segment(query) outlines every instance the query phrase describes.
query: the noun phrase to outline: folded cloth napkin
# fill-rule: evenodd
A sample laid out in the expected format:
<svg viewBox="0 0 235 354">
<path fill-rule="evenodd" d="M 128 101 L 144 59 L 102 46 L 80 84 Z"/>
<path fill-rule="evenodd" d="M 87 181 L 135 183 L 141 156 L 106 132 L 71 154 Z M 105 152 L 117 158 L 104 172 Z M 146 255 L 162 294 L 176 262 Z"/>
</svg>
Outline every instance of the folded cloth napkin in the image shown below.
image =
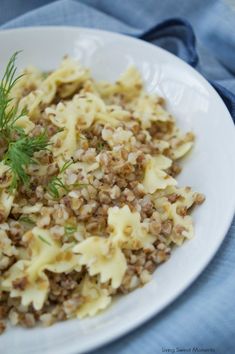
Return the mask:
<svg viewBox="0 0 235 354">
<path fill-rule="evenodd" d="M 222 97 L 235 121 L 235 38 L 234 34 L 235 8 L 231 0 L 177 0 L 148 0 L 144 1 L 138 0 L 113 1 L 107 0 L 65 0 L 57 1 L 47 4 L 49 0 L 36 0 L 36 6 L 46 4 L 4 24 L 2 28 L 9 28 L 40 25 L 70 25 L 99 28 L 123 33 L 138 37 L 158 45 L 177 55 L 201 72 L 211 83 Z M 231 227 L 221 248 L 211 263 L 193 285 L 188 289 L 172 304 L 150 321 L 124 337 L 94 352 L 98 354 L 121 353 L 150 354 L 164 352 L 168 349 L 171 353 L 184 349 L 193 352 L 193 348 L 201 349 L 201 353 L 211 350 L 220 354 L 235 353 L 235 318 L 234 314 L 235 300 L 235 283 L 234 279 L 235 271 L 235 221 Z M 19 14 L 21 10 L 22 0 L 11 0 L 11 11 L 15 10 L 15 14 Z M 6 9 L 9 4 L 9 0 L 1 0 L 1 7 Z M 3 14 L 0 13 L 0 21 L 4 22 Z M 32 8 L 35 2 L 30 2 Z M 13 16 L 12 11 L 8 16 Z"/>
</svg>

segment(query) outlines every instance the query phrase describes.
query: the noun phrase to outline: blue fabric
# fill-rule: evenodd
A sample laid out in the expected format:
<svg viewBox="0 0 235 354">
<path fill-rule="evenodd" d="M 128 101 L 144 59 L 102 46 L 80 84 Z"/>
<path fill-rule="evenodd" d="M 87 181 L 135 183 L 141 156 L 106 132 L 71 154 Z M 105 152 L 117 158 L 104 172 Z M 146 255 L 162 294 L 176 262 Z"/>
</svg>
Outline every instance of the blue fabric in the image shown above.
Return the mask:
<svg viewBox="0 0 235 354">
<path fill-rule="evenodd" d="M 71 25 L 97 28 L 120 32 L 138 37 L 158 45 L 177 55 L 201 72 L 211 83 L 222 97 L 235 121 L 235 37 L 234 33 L 235 13 L 235 7 L 230 0 L 165 0 L 115 0 L 62 0 L 47 4 L 48 0 L 39 0 L 32 2 L 23 2 L 19 0 L 1 0 L 0 24 L 28 9 L 33 10 L 1 26 L 3 28 L 9 28 L 38 25 Z M 235 223 L 234 221 L 225 240 L 215 258 L 192 286 L 170 306 L 153 319 L 128 335 L 96 351 L 95 354 L 121 353 L 125 354 L 150 354 L 161 353 L 165 349 L 183 348 L 214 348 L 217 354 L 235 353 L 235 254 Z M 5 15 L 2 9 L 8 9 L 11 2 L 10 10 Z M 33 8 L 44 4 L 48 5 L 35 9 Z"/>
</svg>

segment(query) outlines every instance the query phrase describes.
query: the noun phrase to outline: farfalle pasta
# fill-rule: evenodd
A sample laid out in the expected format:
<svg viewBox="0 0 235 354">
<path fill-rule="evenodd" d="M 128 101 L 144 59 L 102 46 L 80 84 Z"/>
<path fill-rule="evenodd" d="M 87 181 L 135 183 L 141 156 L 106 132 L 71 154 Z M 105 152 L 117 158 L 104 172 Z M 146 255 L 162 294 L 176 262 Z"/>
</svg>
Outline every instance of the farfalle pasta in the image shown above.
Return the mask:
<svg viewBox="0 0 235 354">
<path fill-rule="evenodd" d="M 166 109 L 163 98 L 145 92 L 140 74 L 135 67 L 128 68 L 115 83 L 97 82 L 91 76 L 89 70 L 67 56 L 57 70 L 46 73 L 32 67 L 26 69 L 12 91 L 12 103 L 17 104 L 20 117 L 15 123 L 15 131 L 26 145 L 28 136 L 35 139 L 43 133 L 48 140 L 46 149 L 36 149 L 24 166 L 25 183 L 17 179 L 9 160 L 1 159 L 0 168 L 0 309 L 13 325 L 34 326 L 38 321 L 45 325 L 71 318 L 93 316 L 110 306 L 113 298 L 142 286 L 151 279 L 151 275 L 158 265 L 168 259 L 173 248 L 193 237 L 193 220 L 190 214 L 194 205 L 202 204 L 204 196 L 188 187 L 178 186 L 177 175 L 181 170 L 180 159 L 191 150 L 194 143 L 193 132 L 184 133 L 179 130 L 173 117 Z"/>
<path fill-rule="evenodd" d="M 80 254 L 79 264 L 86 266 L 88 271 L 89 275 L 93 276 L 98 274 L 100 277 L 100 282 L 103 283 L 110 281 L 111 285 L 114 289 L 120 287 L 123 278 L 127 268 L 127 263 L 124 255 L 120 248 L 110 239 L 107 239 L 96 236 L 91 236 L 73 248 L 73 252 Z"/>
</svg>

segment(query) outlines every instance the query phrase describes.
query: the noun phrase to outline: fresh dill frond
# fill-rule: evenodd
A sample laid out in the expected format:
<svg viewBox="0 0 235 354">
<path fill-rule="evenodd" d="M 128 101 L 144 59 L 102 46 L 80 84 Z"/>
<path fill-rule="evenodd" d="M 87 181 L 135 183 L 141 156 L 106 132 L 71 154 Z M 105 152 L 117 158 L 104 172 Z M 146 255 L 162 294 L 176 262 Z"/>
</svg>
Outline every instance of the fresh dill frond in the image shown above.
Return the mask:
<svg viewBox="0 0 235 354">
<path fill-rule="evenodd" d="M 66 186 L 62 180 L 62 178 L 58 176 L 53 176 L 51 180 L 49 182 L 47 189 L 49 193 L 53 198 L 57 199 L 61 196 L 60 195 L 59 189 L 62 189 L 67 192 L 69 191 L 68 187 Z M 61 168 L 59 172 L 59 174 L 63 174 L 74 162 L 73 160 L 67 160 Z"/>
<path fill-rule="evenodd" d="M 57 199 L 61 196 L 60 195 L 59 189 L 62 189 L 67 192 L 69 190 L 63 182 L 61 178 L 57 176 L 58 177 L 51 177 L 53 178 L 49 181 L 48 186 L 47 188 L 49 193 L 53 198 Z"/>
<path fill-rule="evenodd" d="M 15 106 L 11 105 L 13 99 L 10 94 L 12 89 L 18 81 L 23 75 L 16 76 L 17 69 L 15 65 L 15 62 L 19 52 L 15 52 L 10 59 L 5 70 L 5 72 L 0 82 L 0 133 L 1 137 L 7 140 L 9 139 L 11 135 L 14 130 L 14 124 L 18 119 L 26 114 L 26 110 L 24 109 L 20 112 L 18 112 L 18 107 L 16 104 Z"/>
<path fill-rule="evenodd" d="M 33 159 L 34 153 L 46 149 L 48 145 L 48 140 L 47 136 L 43 133 L 35 137 L 31 137 L 27 136 L 22 133 L 22 136 L 16 141 L 11 141 L 8 146 L 8 149 L 4 156 L 4 160 L 5 164 L 9 166 L 13 174 L 12 184 L 11 185 L 11 189 L 16 189 L 18 182 L 22 182 L 22 183 L 27 185 L 29 182 L 29 177 L 26 172 L 26 168 L 31 164 L 37 163 Z"/>
<path fill-rule="evenodd" d="M 68 237 L 69 236 L 73 234 L 77 231 L 77 227 L 71 226 L 73 225 L 65 225 L 64 227 L 65 233 Z"/>
<path fill-rule="evenodd" d="M 51 73 L 51 71 L 44 71 L 44 73 L 43 71 L 41 75 L 43 80 L 45 80 Z"/>
<path fill-rule="evenodd" d="M 50 242 L 40 235 L 38 235 L 38 237 L 41 241 L 50 246 L 52 246 L 52 244 Z"/>
<path fill-rule="evenodd" d="M 86 141 L 87 139 L 87 137 L 83 135 L 79 134 L 78 137 L 79 140 L 83 140 Z"/>
<path fill-rule="evenodd" d="M 57 134 L 64 131 L 66 129 L 62 127 L 60 128 L 58 128 L 55 133 L 56 134 Z"/>
<path fill-rule="evenodd" d="M 100 152 L 103 150 L 104 150 L 105 146 L 105 143 L 103 142 L 99 142 L 96 147 L 97 151 Z"/>
<path fill-rule="evenodd" d="M 21 216 L 18 220 L 18 221 L 31 225 L 35 225 L 36 223 L 30 218 L 26 216 Z"/>
<path fill-rule="evenodd" d="M 60 170 L 60 174 L 64 173 L 74 162 L 73 160 L 69 160 L 65 162 L 63 166 L 62 166 Z"/>
<path fill-rule="evenodd" d="M 10 186 L 10 190 L 16 189 L 18 182 L 28 184 L 29 180 L 29 177 L 26 172 L 26 169 L 29 164 L 34 163 L 33 157 L 34 153 L 47 148 L 48 144 L 48 139 L 45 133 L 38 135 L 40 136 L 33 137 L 27 136 L 23 128 L 15 126 L 16 121 L 27 113 L 26 109 L 24 109 L 20 112 L 18 112 L 18 105 L 13 105 L 13 99 L 11 96 L 11 92 L 16 83 L 23 75 L 16 76 L 17 69 L 15 63 L 19 52 L 15 52 L 10 59 L 0 82 L 0 136 L 6 144 L 5 149 L 5 153 L 3 156 L 4 163 L 9 166 L 12 172 L 12 181 Z"/>
</svg>

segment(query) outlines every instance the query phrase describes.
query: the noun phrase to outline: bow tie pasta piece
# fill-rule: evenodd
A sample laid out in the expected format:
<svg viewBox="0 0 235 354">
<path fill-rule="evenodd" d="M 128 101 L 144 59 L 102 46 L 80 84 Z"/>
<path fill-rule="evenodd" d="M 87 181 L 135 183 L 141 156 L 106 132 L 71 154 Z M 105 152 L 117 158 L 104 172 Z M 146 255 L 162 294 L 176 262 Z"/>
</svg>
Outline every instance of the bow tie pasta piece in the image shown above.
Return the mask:
<svg viewBox="0 0 235 354">
<path fill-rule="evenodd" d="M 68 101 L 65 103 L 60 103 L 54 108 L 47 108 L 46 111 L 52 123 L 61 128 L 65 127 L 68 119 L 75 121 L 76 127 L 80 130 L 89 128 L 100 113 L 106 113 L 106 107 L 103 101 L 97 96 L 91 93 L 84 94 L 78 94 L 74 96 L 72 100 Z"/>
<path fill-rule="evenodd" d="M 120 127 L 118 127 L 118 128 L 114 130 L 109 128 L 104 128 L 102 131 L 102 136 L 103 140 L 108 142 L 109 146 L 113 147 L 117 145 L 128 144 L 133 136 L 132 132 L 124 129 Z"/>
<path fill-rule="evenodd" d="M 144 189 L 146 193 L 148 193 L 153 194 L 156 190 L 160 189 L 164 189 L 168 186 L 177 184 L 176 180 L 169 175 L 165 172 L 162 170 L 169 168 L 171 165 L 172 161 L 164 156 L 162 155 L 158 155 L 160 156 L 153 157 L 149 156 L 149 160 L 147 161 L 143 183 Z"/>
<path fill-rule="evenodd" d="M 85 130 L 89 128 L 94 122 L 98 122 L 104 125 L 108 124 L 115 127 L 119 124 L 119 119 L 127 115 L 125 114 L 125 110 L 123 114 L 111 107 L 106 106 L 105 102 L 97 95 L 89 92 L 83 94 L 75 95 L 72 101 L 68 103 L 71 107 L 71 111 L 73 109 L 76 122 L 76 128 L 80 130 Z"/>
<path fill-rule="evenodd" d="M 79 261 L 79 257 L 73 254 L 72 249 L 74 245 L 74 243 L 67 243 L 69 244 L 64 244 L 61 248 L 61 252 L 57 255 L 54 262 L 46 266 L 46 269 L 52 271 L 50 272 L 59 273 L 68 273 L 72 271 L 72 270 L 76 270 L 78 273 L 81 269 L 81 266 Z"/>
<path fill-rule="evenodd" d="M 186 214 L 187 211 L 194 203 L 197 193 L 193 192 L 188 186 L 184 188 L 176 189 L 177 194 L 179 197 L 175 203 L 171 205 L 170 209 L 169 214 L 172 219 L 174 223 L 173 233 L 171 237 L 172 241 L 176 243 L 177 245 L 181 245 L 184 239 L 184 238 L 191 239 L 193 236 L 193 220 L 191 216 Z"/>
<path fill-rule="evenodd" d="M 91 93 L 89 93 L 82 95 L 75 95 L 72 100 L 65 103 L 60 103 L 54 108 L 47 108 L 46 113 L 53 124 L 60 128 L 64 129 L 63 131 L 56 134 L 51 140 L 53 144 L 52 150 L 55 156 L 62 155 L 65 159 L 69 159 L 73 154 L 77 147 L 79 139 L 79 132 L 90 127 L 95 120 L 102 120 L 100 116 L 101 115 L 106 113 L 106 108 L 104 102 L 97 96 Z"/>
<path fill-rule="evenodd" d="M 81 268 L 78 261 L 78 257 L 72 253 L 72 247 L 70 244 L 61 246 L 51 238 L 49 231 L 36 227 L 24 235 L 24 239 L 28 244 L 28 257 L 29 259 L 17 262 L 10 268 L 1 284 L 1 289 L 9 292 L 12 297 L 22 297 L 22 304 L 28 305 L 32 302 L 36 310 L 41 309 L 49 291 L 49 282 L 44 272 L 47 269 L 55 273 L 68 272 L 74 269 L 80 271 Z"/>
<path fill-rule="evenodd" d="M 28 215 L 33 216 L 31 215 L 36 214 L 40 212 L 42 208 L 43 204 L 39 202 L 32 205 L 27 205 L 21 206 L 17 204 L 14 204 L 12 209 L 14 213 L 19 213 Z"/>
<path fill-rule="evenodd" d="M 28 287 L 26 284 L 26 289 L 21 293 L 23 294 L 19 294 L 19 291 L 13 290 L 11 293 L 11 297 L 16 297 L 21 296 L 21 301 L 22 305 L 26 307 L 32 304 L 35 309 L 36 310 L 40 310 L 42 307 L 47 298 L 49 287 L 49 282 L 46 275 L 43 272 L 38 279 L 37 282 L 33 283 L 29 283 Z M 23 280 L 24 282 L 24 277 Z"/>
<path fill-rule="evenodd" d="M 99 93 L 106 103 L 115 104 L 115 100 L 116 96 L 120 94 L 123 100 L 128 101 L 136 97 L 140 94 L 143 84 L 141 79 L 140 74 L 135 67 L 131 66 L 124 72 L 114 84 L 112 84 L 105 82 L 99 82 L 96 86 Z"/>
<path fill-rule="evenodd" d="M 161 208 L 163 201 L 171 201 L 172 204 L 177 204 L 175 205 L 185 207 L 188 209 L 193 205 L 195 201 L 198 194 L 198 193 L 193 191 L 190 187 L 184 187 L 180 188 L 176 186 L 168 186 L 166 189 L 157 191 L 158 192 L 154 193 L 153 198 L 155 205 L 158 209 Z"/>
<path fill-rule="evenodd" d="M 194 203 L 197 194 L 187 187 L 183 188 L 177 188 L 173 186 L 166 188 L 168 189 L 162 193 L 168 196 L 161 195 L 163 196 L 158 195 L 154 196 L 154 202 L 157 209 L 160 213 L 163 220 L 171 219 L 173 223 L 173 231 L 170 237 L 171 241 L 172 241 L 178 245 L 181 245 L 185 238 L 189 239 L 193 237 L 193 223 L 191 215 L 187 215 L 187 211 Z M 170 203 L 167 197 L 175 196 L 175 202 Z"/>
<path fill-rule="evenodd" d="M 121 208 L 117 207 L 113 207 L 108 209 L 108 224 L 112 229 L 110 239 L 112 244 L 117 245 L 121 248 L 133 249 L 134 250 L 142 248 L 148 248 L 156 241 L 156 237 L 147 233 L 146 230 L 140 221 L 140 214 L 137 212 L 131 212 L 128 206 L 126 205 Z"/>
<path fill-rule="evenodd" d="M 185 155 L 190 151 L 193 146 L 193 142 L 184 142 L 176 148 L 172 149 L 171 156 L 173 160 L 175 160 L 179 159 Z"/>
<path fill-rule="evenodd" d="M 10 213 L 11 209 L 13 205 L 14 198 L 14 194 L 12 193 L 7 192 L 7 190 L 0 190 L 0 215 L 3 220 L 5 220 L 8 216 Z"/>
<path fill-rule="evenodd" d="M 176 203 L 179 207 L 181 205 L 187 207 L 188 210 L 193 204 L 197 195 L 197 193 L 192 191 L 193 190 L 189 187 L 185 187 L 181 188 L 172 187 L 172 189 L 179 197 L 176 202 Z"/>
<path fill-rule="evenodd" d="M 46 269 L 50 269 L 57 273 L 71 271 L 72 268 L 78 270 L 80 269 L 77 256 L 73 255 L 70 244 L 65 244 L 61 247 L 58 243 L 53 240 L 51 236 L 49 231 L 37 227 L 33 228 L 31 234 L 30 231 L 27 235 L 32 254 L 30 267 L 28 269 L 28 274 L 31 279 L 35 279 L 39 271 Z"/>
<path fill-rule="evenodd" d="M 83 67 L 76 61 L 70 58 L 65 58 L 62 62 L 60 67 L 49 75 L 43 82 L 40 88 L 43 92 L 43 103 L 50 103 L 56 95 L 57 89 L 63 86 L 63 93 L 62 95 L 64 99 L 68 95 L 70 95 L 84 83 L 90 76 L 89 70 Z"/>
<path fill-rule="evenodd" d="M 47 78 L 48 79 L 49 79 L 53 78 L 57 84 L 65 83 L 78 82 L 78 80 L 81 84 L 90 78 L 90 73 L 89 69 L 85 68 L 76 60 L 72 58 L 67 57 L 62 60 L 62 61 L 59 68 L 51 73 Z"/>
<path fill-rule="evenodd" d="M 117 105 L 108 105 L 106 106 L 108 115 L 114 118 L 120 122 L 121 121 L 128 121 L 131 117 L 131 113 L 127 110 L 123 109 L 121 106 Z"/>
<path fill-rule="evenodd" d="M 160 169 L 165 170 L 169 168 L 172 164 L 172 163 L 171 159 L 170 159 L 163 155 L 157 155 L 153 157 L 153 161 L 155 166 L 156 166 Z"/>
<path fill-rule="evenodd" d="M 98 96 L 94 94 L 90 93 L 85 93 L 87 94 L 75 95 L 74 97 L 70 104 L 74 111 L 74 115 L 76 120 L 76 125 L 79 130 L 81 130 L 89 128 L 95 120 L 97 120 L 99 114 L 106 113 L 106 108 L 105 104 L 102 99 Z"/>
<path fill-rule="evenodd" d="M 189 215 L 182 216 L 177 213 L 177 206 L 173 204 L 169 210 L 169 218 L 171 218 L 172 219 L 174 224 L 173 233 L 171 236 L 171 240 L 178 245 L 182 244 L 185 238 L 190 239 L 193 237 L 193 221 L 191 216 Z"/>
<path fill-rule="evenodd" d="M 32 131 L 35 126 L 35 124 L 30 120 L 28 116 L 25 115 L 25 116 L 20 117 L 16 122 L 15 124 L 16 126 L 21 128 L 24 129 L 25 133 L 27 134 L 31 131 Z"/>
<path fill-rule="evenodd" d="M 43 272 L 38 273 L 37 281 L 29 281 L 27 269 L 30 267 L 30 261 L 24 260 L 20 260 L 11 267 L 8 272 L 4 277 L 3 281 L 1 282 L 0 289 L 4 291 L 9 292 L 11 297 L 21 297 L 21 302 L 23 306 L 27 306 L 32 303 L 35 309 L 36 310 L 40 310 L 46 300 L 49 289 L 49 282 L 46 276 Z"/>
<path fill-rule="evenodd" d="M 24 97 L 32 91 L 36 90 L 41 84 L 43 81 L 43 75 L 37 68 L 30 66 L 22 72 L 22 76 L 20 78 L 13 87 L 11 91 L 11 97 L 13 100 L 12 104 L 13 103 L 18 103 L 19 100 L 23 97 Z"/>
<path fill-rule="evenodd" d="M 165 152 L 163 151 L 169 148 L 170 146 L 169 142 L 168 142 L 164 140 L 155 139 L 153 140 L 154 146 L 157 150 L 158 151 L 161 153 Z"/>
<path fill-rule="evenodd" d="M 119 121 L 112 112 L 110 113 L 106 111 L 105 113 L 99 113 L 98 112 L 96 121 L 106 126 L 106 125 L 114 127 L 118 126 L 120 122 Z"/>
<path fill-rule="evenodd" d="M 5 230 L 0 229 L 0 259 L 5 255 L 11 257 L 9 256 L 14 256 L 18 255 L 19 251 L 12 243 L 12 241 L 8 236 Z"/>
<path fill-rule="evenodd" d="M 90 173 L 99 169 L 99 163 L 97 162 L 90 163 L 86 162 L 76 162 L 69 167 L 67 171 L 70 171 L 76 173 L 79 171 L 80 171 L 84 178 L 84 180 L 86 180 Z"/>
<path fill-rule="evenodd" d="M 115 116 L 115 111 L 110 112 L 107 108 L 108 108 L 105 103 L 97 94 L 89 93 L 79 94 L 74 96 L 72 100 L 67 104 L 70 110 L 70 114 L 74 113 L 73 114 L 74 118 L 76 121 L 76 127 L 79 131 L 88 129 L 95 121 L 105 125 L 108 124 L 115 127 L 119 124 L 118 120 Z"/>
<path fill-rule="evenodd" d="M 111 284 L 114 289 L 120 286 L 127 267 L 125 256 L 119 248 L 115 246 L 113 246 L 109 240 L 99 237 L 93 236 L 80 243 L 74 247 L 73 252 L 80 254 L 80 258 L 79 263 L 82 265 L 86 265 L 91 276 L 99 274 L 101 283 L 111 280 Z"/>
<path fill-rule="evenodd" d="M 45 104 L 49 104 L 54 98 L 58 90 L 60 89 L 63 98 L 69 96 L 89 78 L 89 71 L 81 66 L 75 61 L 68 58 L 64 59 L 60 67 L 49 75 L 46 79 L 36 86 L 36 90 L 31 92 L 20 100 L 19 105 L 19 109 L 27 108 L 28 113 L 29 117 L 34 118 L 40 113 L 39 106 L 41 103 Z M 63 87 L 63 90 L 60 88 Z"/>
<path fill-rule="evenodd" d="M 1 182 L 0 187 L 0 193 L 2 192 L 5 187 L 6 190 L 8 186 L 9 187 L 12 181 L 13 175 L 12 177 L 12 172 L 9 166 L 5 164 L 1 160 L 0 165 L 0 178 Z"/>
<path fill-rule="evenodd" d="M 18 210 L 20 211 L 20 212 L 24 214 L 31 214 L 40 212 L 43 206 L 43 204 L 39 202 L 32 205 L 28 205 L 24 206 Z"/>
<path fill-rule="evenodd" d="M 0 219 L 1 221 L 6 220 L 10 213 L 11 209 L 12 209 L 15 196 L 15 191 L 9 192 L 8 187 L 11 185 L 13 176 L 10 168 L 2 162 L 0 162 L 0 177 L 1 181 L 0 190 Z"/>
<path fill-rule="evenodd" d="M 185 155 L 190 151 L 193 146 L 195 137 L 193 133 L 190 132 L 184 135 L 181 135 L 179 131 L 180 130 L 176 130 L 176 136 L 171 139 L 170 142 L 170 151 L 169 149 L 170 157 L 174 160 L 175 160 L 179 159 Z"/>
<path fill-rule="evenodd" d="M 77 147 L 77 139 L 76 124 L 76 120 L 74 116 L 74 113 L 70 106 L 59 102 L 55 110 L 50 108 L 46 109 L 46 113 L 49 114 L 50 120 L 58 127 L 64 130 L 54 135 L 51 139 L 52 147 L 52 151 L 55 157 L 61 156 L 63 160 L 70 159 Z"/>
<path fill-rule="evenodd" d="M 110 128 L 110 126 L 114 128 L 118 126 L 122 122 L 130 120 L 131 116 L 130 112 L 126 111 L 127 110 L 122 109 L 122 107 L 115 105 L 106 105 L 105 107 L 105 111 L 102 111 L 98 113 L 95 120 L 101 124 L 105 126 L 108 125 Z"/>
<path fill-rule="evenodd" d="M 40 108 L 39 108 L 41 101 L 42 103 L 43 95 L 43 91 L 39 89 L 36 90 L 31 92 L 26 96 L 21 99 L 20 99 L 18 107 L 18 112 L 20 112 L 24 109 L 28 110 L 27 111 L 27 116 L 31 119 L 33 120 L 37 118 L 37 117 L 40 113 Z"/>
<path fill-rule="evenodd" d="M 5 230 L 0 229 L 0 274 L 3 269 L 3 271 L 8 268 L 11 263 L 11 258 L 9 257 L 16 256 L 16 258 L 19 254 L 19 250 L 12 244 L 12 241 L 8 236 Z"/>
<path fill-rule="evenodd" d="M 128 108 L 133 112 L 133 116 L 138 120 L 139 120 L 143 129 L 151 128 L 152 123 L 156 122 L 160 122 L 163 124 L 172 126 L 174 122 L 173 118 L 162 106 L 159 97 L 146 95 L 144 92 L 139 97 L 132 101 L 128 104 Z"/>
<path fill-rule="evenodd" d="M 79 306 L 78 310 L 76 312 L 77 317 L 81 319 L 87 316 L 93 316 L 98 312 L 108 307 L 111 302 L 111 298 L 108 294 L 108 292 L 106 289 L 102 289 L 98 283 L 93 279 L 89 279 L 89 278 L 90 277 L 86 276 L 79 286 L 79 294 L 83 297 L 84 301 L 84 303 L 83 304 Z"/>
<path fill-rule="evenodd" d="M 70 158 L 76 149 L 79 138 L 79 132 L 88 129 L 94 122 L 98 122 L 104 125 L 107 125 L 115 127 L 119 124 L 118 118 L 121 118 L 125 116 L 124 111 L 123 115 L 119 112 L 119 116 L 115 110 L 110 113 L 104 102 L 96 95 L 92 93 L 87 93 L 85 94 L 79 94 L 74 96 L 72 100 L 65 103 L 60 103 L 54 108 L 47 108 L 46 113 L 53 124 L 59 128 L 63 128 L 64 131 L 57 133 L 51 140 L 53 144 L 53 151 L 55 156 L 62 155 L 66 158 Z"/>
</svg>

